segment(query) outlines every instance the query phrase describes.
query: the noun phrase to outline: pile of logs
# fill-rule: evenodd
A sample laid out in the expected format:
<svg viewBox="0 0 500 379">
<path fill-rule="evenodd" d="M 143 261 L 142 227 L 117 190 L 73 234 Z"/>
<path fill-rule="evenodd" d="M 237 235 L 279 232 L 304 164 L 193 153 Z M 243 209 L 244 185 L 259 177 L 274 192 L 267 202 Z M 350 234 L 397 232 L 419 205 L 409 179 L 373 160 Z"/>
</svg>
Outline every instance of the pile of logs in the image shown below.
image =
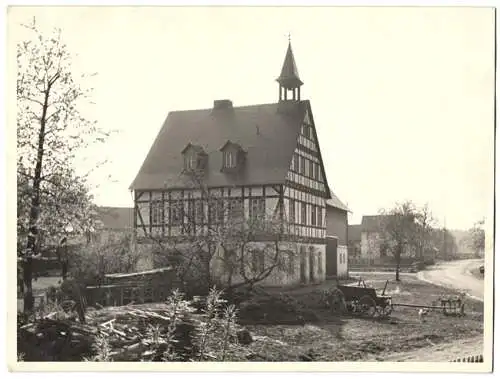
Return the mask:
<svg viewBox="0 0 500 379">
<path fill-rule="evenodd" d="M 108 350 L 106 356 L 113 361 L 158 361 L 162 359 L 162 355 L 168 345 L 161 337 L 166 335 L 171 313 L 165 304 L 158 304 L 158 307 L 145 307 L 139 308 L 131 307 L 109 308 L 98 311 L 92 311 L 87 314 L 87 324 L 81 324 L 73 318 L 59 319 L 55 313 L 47 315 L 42 319 L 18 327 L 18 351 L 25 361 L 80 361 L 91 358 L 100 353 L 98 347 L 99 341 L 105 339 Z M 179 360 L 185 360 L 194 355 L 192 339 L 192 333 L 196 327 L 194 321 L 185 315 L 178 315 L 172 346 Z M 153 326 L 157 327 L 159 339 L 153 340 L 148 331 Z"/>
</svg>

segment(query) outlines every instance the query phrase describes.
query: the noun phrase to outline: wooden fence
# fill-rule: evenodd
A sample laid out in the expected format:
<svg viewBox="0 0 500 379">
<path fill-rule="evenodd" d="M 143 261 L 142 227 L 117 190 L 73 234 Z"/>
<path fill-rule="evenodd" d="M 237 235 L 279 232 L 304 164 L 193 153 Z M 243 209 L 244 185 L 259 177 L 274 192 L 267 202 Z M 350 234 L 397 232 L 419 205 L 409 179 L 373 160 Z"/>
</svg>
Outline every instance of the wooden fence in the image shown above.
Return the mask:
<svg viewBox="0 0 500 379">
<path fill-rule="evenodd" d="M 391 272 L 396 272 L 396 266 L 392 264 L 384 264 L 372 265 L 364 264 L 366 265 L 360 264 L 348 264 L 348 270 L 352 272 L 368 272 L 372 271 Z M 416 267 L 411 265 L 400 265 L 400 272 L 405 272 L 410 273 L 416 271 Z"/>
<path fill-rule="evenodd" d="M 87 286 L 85 290 L 85 297 L 88 305 L 94 305 L 97 303 L 103 306 L 117 306 L 126 305 L 132 303 L 138 304 L 165 301 L 175 286 L 175 276 L 173 271 L 169 268 L 148 271 L 128 274 L 117 274 L 107 275 L 103 284 L 98 286 Z"/>
<path fill-rule="evenodd" d="M 483 355 L 481 354 L 482 355 L 471 356 L 463 358 L 456 359 L 451 361 L 452 362 L 457 362 L 476 363 L 481 363 L 485 360 L 483 360 Z"/>
</svg>

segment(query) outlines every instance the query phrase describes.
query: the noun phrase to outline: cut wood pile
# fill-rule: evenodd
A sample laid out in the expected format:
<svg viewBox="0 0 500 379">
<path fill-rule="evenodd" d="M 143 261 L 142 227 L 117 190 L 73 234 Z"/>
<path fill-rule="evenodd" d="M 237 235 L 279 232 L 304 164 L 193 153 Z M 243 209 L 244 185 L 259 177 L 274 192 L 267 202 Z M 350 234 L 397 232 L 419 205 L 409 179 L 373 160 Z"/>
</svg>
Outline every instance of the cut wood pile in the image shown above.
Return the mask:
<svg viewBox="0 0 500 379">
<path fill-rule="evenodd" d="M 77 316 L 60 307 L 55 307 L 53 311 L 35 320 L 18 317 L 18 356 L 25 361 L 194 361 L 215 360 L 246 360 L 245 356 L 249 353 L 247 346 L 254 341 L 248 330 L 240 328 L 236 322 L 236 314 L 234 306 L 226 306 L 227 302 L 218 295 L 212 295 L 209 301 L 193 307 L 192 302 L 183 300 L 181 296 L 173 295 L 164 303 L 133 305 L 98 309 L 88 308 L 84 324 L 77 321 Z"/>
<path fill-rule="evenodd" d="M 46 316 L 42 319 L 18 327 L 18 351 L 25 361 L 80 361 L 104 354 L 108 360 L 121 361 L 161 360 L 162 355 L 168 345 L 165 339 L 173 312 L 164 304 L 159 304 L 160 307 L 145 307 L 141 308 L 127 307 L 109 308 L 97 311 L 92 311 L 87 314 L 87 324 L 81 324 L 72 317 L 66 318 L 61 318 L 59 313 L 55 312 Z M 177 321 L 172 341 L 172 345 L 179 360 L 185 360 L 194 355 L 193 347 L 192 334 L 195 328 L 195 320 L 189 317 L 189 312 L 176 315 Z"/>
</svg>

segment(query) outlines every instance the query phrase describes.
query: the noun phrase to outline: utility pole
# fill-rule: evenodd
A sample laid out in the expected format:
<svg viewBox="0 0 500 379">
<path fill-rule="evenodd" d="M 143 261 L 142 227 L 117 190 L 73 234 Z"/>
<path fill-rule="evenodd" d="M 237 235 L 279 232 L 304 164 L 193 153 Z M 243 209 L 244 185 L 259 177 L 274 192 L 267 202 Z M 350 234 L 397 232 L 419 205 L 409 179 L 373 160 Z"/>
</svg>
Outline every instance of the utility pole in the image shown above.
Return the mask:
<svg viewBox="0 0 500 379">
<path fill-rule="evenodd" d="M 444 253 L 445 257 L 448 257 L 447 246 L 446 229 L 446 215 L 444 218 L 443 239 L 443 245 Z"/>
</svg>

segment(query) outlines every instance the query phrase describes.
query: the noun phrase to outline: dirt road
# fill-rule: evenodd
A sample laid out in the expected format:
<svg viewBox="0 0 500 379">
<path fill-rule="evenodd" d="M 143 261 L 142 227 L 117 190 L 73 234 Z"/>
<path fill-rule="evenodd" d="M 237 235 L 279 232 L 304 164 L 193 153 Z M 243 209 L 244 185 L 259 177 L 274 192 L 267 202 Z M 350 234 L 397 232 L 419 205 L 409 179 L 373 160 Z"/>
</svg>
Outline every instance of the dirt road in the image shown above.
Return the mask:
<svg viewBox="0 0 500 379">
<path fill-rule="evenodd" d="M 477 260 L 465 260 L 446 262 L 440 263 L 424 271 L 420 271 L 417 275 L 419 279 L 430 282 L 434 284 L 456 289 L 466 292 L 470 296 L 482 301 L 484 300 L 484 281 L 477 277 L 471 272 L 484 263 L 484 260 Z"/>
<path fill-rule="evenodd" d="M 422 362 L 445 362 L 477 355 L 481 354 L 483 351 L 483 336 L 477 336 L 479 337 L 458 340 L 452 343 L 445 343 L 437 344 L 432 347 L 427 347 L 407 352 L 397 353 L 386 356 L 381 360 L 393 362 L 411 361 Z"/>
</svg>

